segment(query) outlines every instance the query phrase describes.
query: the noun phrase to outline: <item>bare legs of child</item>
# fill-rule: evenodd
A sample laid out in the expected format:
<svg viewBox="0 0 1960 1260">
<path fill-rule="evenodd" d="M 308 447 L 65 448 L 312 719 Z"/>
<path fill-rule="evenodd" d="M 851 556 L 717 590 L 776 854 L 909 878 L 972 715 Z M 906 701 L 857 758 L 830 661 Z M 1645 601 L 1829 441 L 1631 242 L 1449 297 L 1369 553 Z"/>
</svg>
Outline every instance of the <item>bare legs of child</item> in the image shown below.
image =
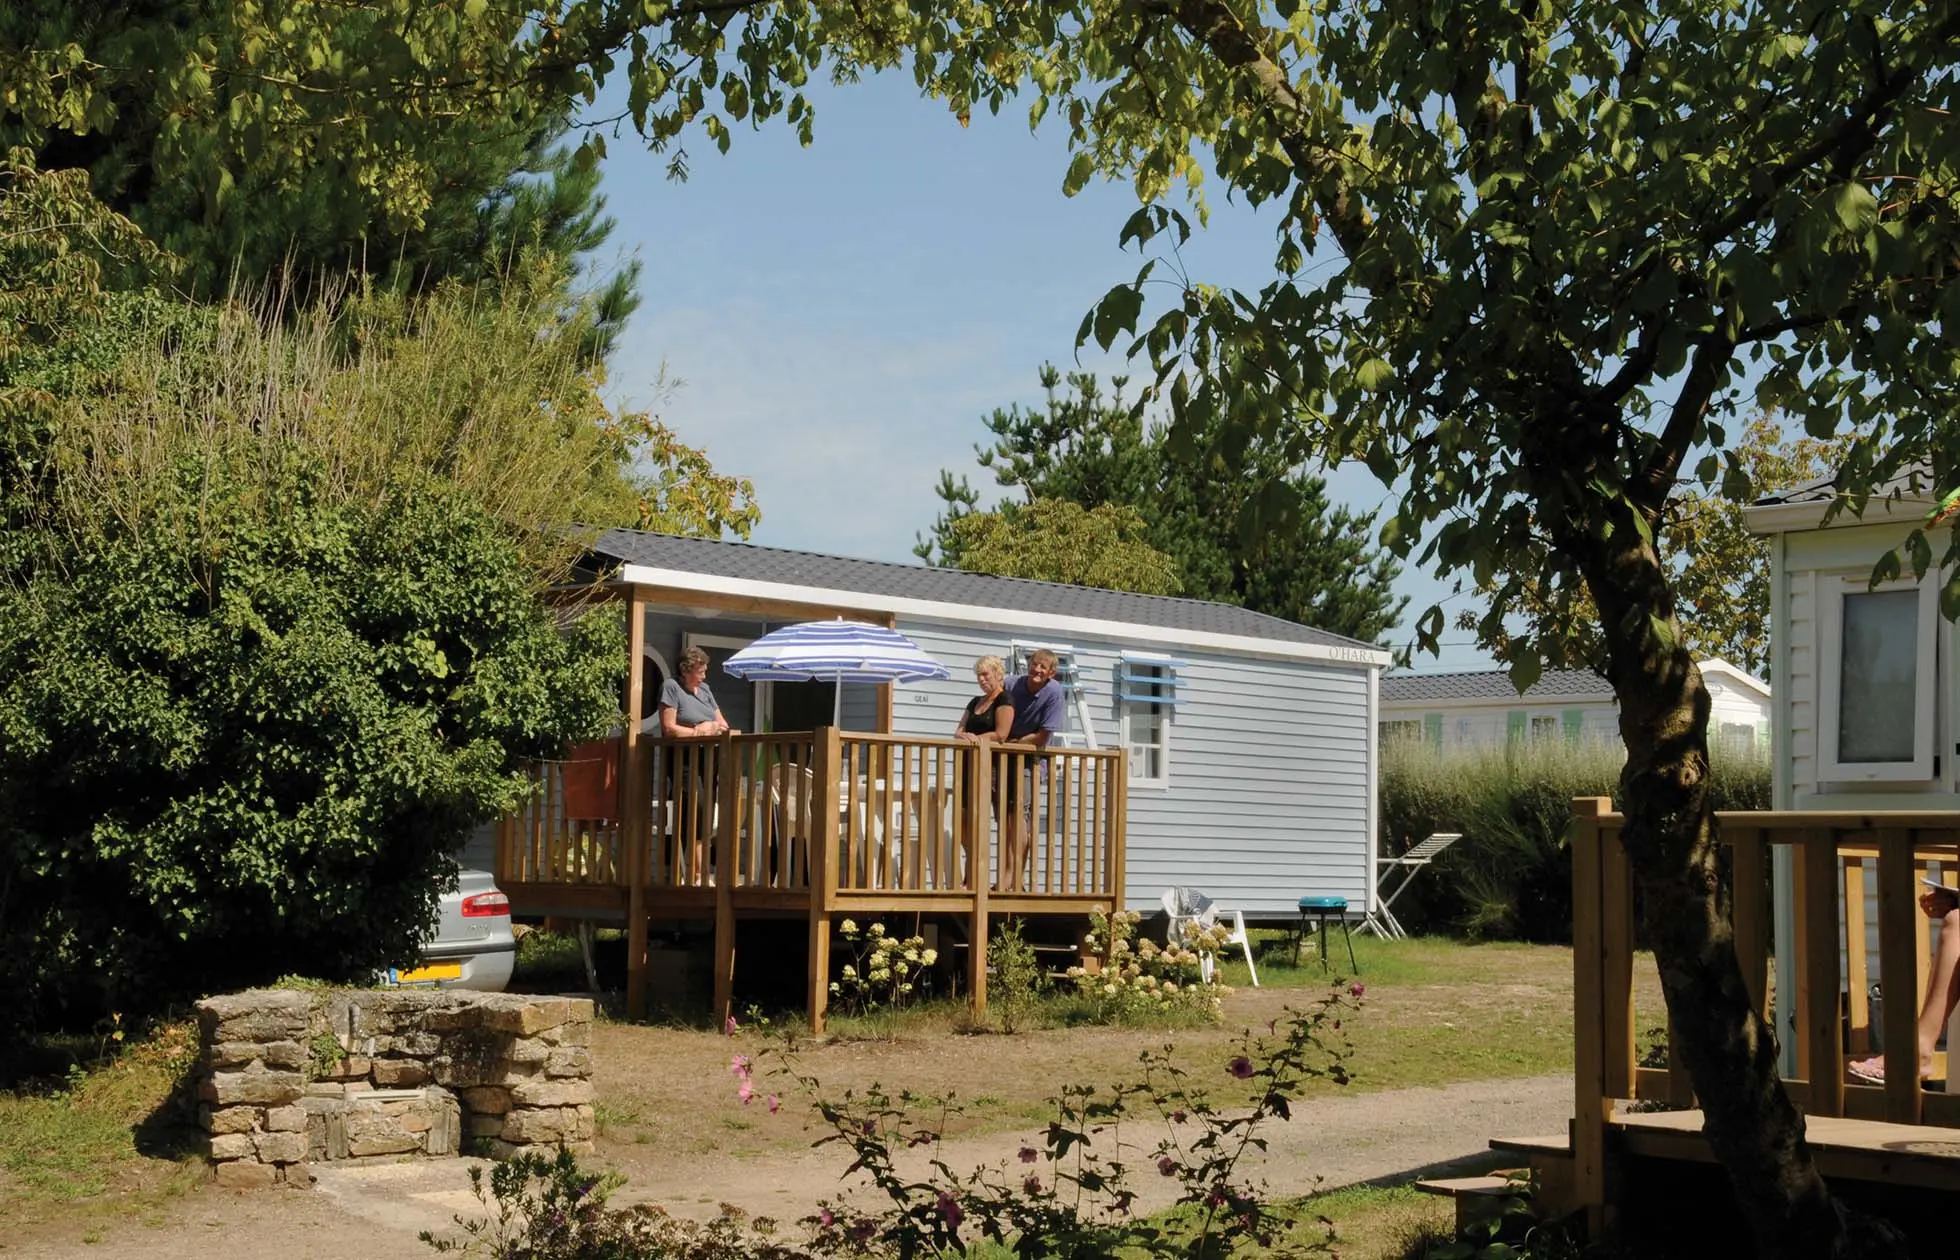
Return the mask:
<svg viewBox="0 0 1960 1260">
<path fill-rule="evenodd" d="M 1923 1079 L 1930 1074 L 1935 1046 L 1960 997 L 1960 894 L 1950 890 L 1927 890 L 1919 900 L 1923 913 L 1940 923 L 1939 939 L 1932 959 L 1931 971 L 1917 1022 L 1918 1075 Z M 1853 1080 L 1881 1086 L 1886 1079 L 1883 1055 L 1851 1061 L 1846 1068 Z"/>
</svg>

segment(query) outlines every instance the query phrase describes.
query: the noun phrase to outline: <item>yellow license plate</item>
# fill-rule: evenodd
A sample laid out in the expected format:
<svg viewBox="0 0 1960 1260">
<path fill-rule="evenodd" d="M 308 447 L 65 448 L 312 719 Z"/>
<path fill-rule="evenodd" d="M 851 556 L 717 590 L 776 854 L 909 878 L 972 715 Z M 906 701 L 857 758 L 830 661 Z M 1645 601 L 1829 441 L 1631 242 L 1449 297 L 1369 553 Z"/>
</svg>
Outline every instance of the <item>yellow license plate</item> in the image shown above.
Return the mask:
<svg viewBox="0 0 1960 1260">
<path fill-rule="evenodd" d="M 405 984 L 422 983 L 462 978 L 462 965 L 458 963 L 441 963 L 399 972 L 397 976 L 397 982 Z"/>
</svg>

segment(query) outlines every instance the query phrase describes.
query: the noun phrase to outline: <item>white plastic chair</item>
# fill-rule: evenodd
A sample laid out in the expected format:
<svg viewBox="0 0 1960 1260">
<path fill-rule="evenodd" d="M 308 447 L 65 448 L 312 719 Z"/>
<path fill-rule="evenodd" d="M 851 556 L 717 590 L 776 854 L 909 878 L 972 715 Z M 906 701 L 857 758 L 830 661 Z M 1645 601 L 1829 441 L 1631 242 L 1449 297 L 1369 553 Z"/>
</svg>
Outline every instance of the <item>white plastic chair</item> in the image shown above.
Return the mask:
<svg viewBox="0 0 1960 1260">
<path fill-rule="evenodd" d="M 1206 894 L 1190 887 L 1177 887 L 1165 890 L 1161 901 L 1169 921 L 1169 940 L 1174 944 L 1181 942 L 1184 923 L 1194 923 L 1205 928 L 1213 927 L 1220 919 L 1230 920 L 1233 929 L 1225 942 L 1227 946 L 1236 945 L 1242 949 L 1253 986 L 1260 987 L 1242 911 L 1219 908 Z M 1201 978 L 1208 983 L 1212 981 L 1215 968 L 1213 955 L 1201 954 Z"/>
</svg>

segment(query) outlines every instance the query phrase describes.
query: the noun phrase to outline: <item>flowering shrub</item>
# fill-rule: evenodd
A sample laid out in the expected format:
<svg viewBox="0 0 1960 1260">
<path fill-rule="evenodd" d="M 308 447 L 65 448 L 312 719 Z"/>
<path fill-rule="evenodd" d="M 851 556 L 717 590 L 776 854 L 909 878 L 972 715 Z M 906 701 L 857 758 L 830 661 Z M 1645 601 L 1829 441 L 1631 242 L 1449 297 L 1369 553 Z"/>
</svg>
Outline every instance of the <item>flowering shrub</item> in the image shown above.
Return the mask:
<svg viewBox="0 0 1960 1260">
<path fill-rule="evenodd" d="M 838 927 L 849 960 L 841 968 L 841 979 L 830 983 L 831 996 L 844 1015 L 865 1015 L 881 1009 L 903 1008 L 930 984 L 931 968 L 937 963 L 937 951 L 926 947 L 923 937 L 898 938 L 889 934 L 883 923 L 873 922 L 864 930 L 848 917 Z"/>
<path fill-rule="evenodd" d="M 464 1235 L 459 1239 L 440 1238 L 425 1230 L 419 1237 L 440 1252 L 455 1252 L 483 1260 L 811 1260 L 816 1253 L 778 1241 L 775 1221 L 750 1217 L 725 1203 L 717 1219 L 705 1223 L 676 1218 L 654 1204 L 616 1210 L 607 1201 L 621 1181 L 615 1174 L 594 1174 L 581 1168 L 572 1154 L 562 1151 L 554 1158 L 526 1153 L 491 1167 L 486 1190 L 482 1168 L 469 1170 L 475 1197 L 495 1214 L 488 1218 L 455 1218 Z"/>
<path fill-rule="evenodd" d="M 1137 939 L 1138 912 L 1124 909 L 1111 914 L 1099 905 L 1092 910 L 1087 947 L 1100 956 L 1098 967 L 1072 967 L 1067 973 L 1082 996 L 1095 1004 L 1100 1019 L 1116 1022 L 1141 1014 L 1177 1008 L 1217 1020 L 1229 987 L 1202 979 L 1205 958 L 1216 959 L 1230 931 L 1221 925 L 1208 926 L 1186 921 L 1180 939 L 1161 947 L 1149 939 Z"/>
<path fill-rule="evenodd" d="M 425 1241 L 487 1260 L 824 1260 L 834 1257 L 910 1257 L 971 1252 L 988 1243 L 1019 1256 L 1184 1256 L 1196 1260 L 1327 1254 L 1332 1226 L 1317 1214 L 1299 1218 L 1272 1210 L 1238 1169 L 1246 1154 L 1263 1148 L 1262 1125 L 1286 1117 L 1304 1088 L 1315 1079 L 1347 1084 L 1344 1017 L 1359 1007 L 1362 987 L 1354 984 L 1268 1025 L 1266 1037 L 1244 1036 L 1223 1068 L 1224 1086 L 1196 1081 L 1164 1051 L 1144 1055 L 1141 1079 L 1114 1086 L 1064 1086 L 1047 1129 L 1009 1161 L 964 1173 L 952 1169 L 941 1152 L 941 1133 L 959 1109 L 952 1097 L 925 1098 L 873 1088 L 826 1099 L 817 1081 L 795 1067 L 792 1044 L 770 1044 L 730 1064 L 744 1101 L 766 1096 L 756 1078 L 786 1077 L 810 1093 L 827 1132 L 817 1143 L 841 1146 L 878 1199 L 818 1203 L 795 1242 L 779 1240 L 774 1223 L 725 1210 L 707 1225 L 678 1221 L 656 1208 L 610 1209 L 604 1202 L 616 1181 L 584 1173 L 570 1155 L 519 1157 L 492 1170 L 488 1197 L 476 1172 L 472 1178 L 495 1219 L 462 1223 L 466 1242 Z"/>
</svg>

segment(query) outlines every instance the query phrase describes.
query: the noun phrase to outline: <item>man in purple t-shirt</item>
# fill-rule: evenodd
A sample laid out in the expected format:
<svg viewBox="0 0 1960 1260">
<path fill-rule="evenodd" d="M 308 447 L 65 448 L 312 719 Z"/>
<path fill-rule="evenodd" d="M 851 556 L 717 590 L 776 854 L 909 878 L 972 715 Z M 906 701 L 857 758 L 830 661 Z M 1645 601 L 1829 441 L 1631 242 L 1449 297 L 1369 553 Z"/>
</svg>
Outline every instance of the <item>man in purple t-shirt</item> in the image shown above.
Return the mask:
<svg viewBox="0 0 1960 1260">
<path fill-rule="evenodd" d="M 1045 649 L 1038 649 L 1029 655 L 1026 674 L 1009 679 L 1004 690 L 1015 712 L 1008 736 L 1009 741 L 1031 743 L 1042 749 L 1064 726 L 1062 688 L 1051 685 L 1058 663 L 1055 654 Z"/>
<path fill-rule="evenodd" d="M 1058 664 L 1057 656 L 1046 649 L 1037 649 L 1028 656 L 1026 674 L 1008 680 L 1005 691 L 1014 713 L 1007 742 L 1043 749 L 1064 725 L 1062 688 L 1053 682 Z M 1028 827 L 1036 776 L 1029 774 L 1026 765 L 1014 766 L 1021 758 L 1003 758 L 1005 812 L 1002 851 L 1002 891 L 1023 891 L 1023 878 L 1031 855 Z M 1046 766 L 1042 763 L 1040 777 L 1044 779 Z"/>
</svg>

